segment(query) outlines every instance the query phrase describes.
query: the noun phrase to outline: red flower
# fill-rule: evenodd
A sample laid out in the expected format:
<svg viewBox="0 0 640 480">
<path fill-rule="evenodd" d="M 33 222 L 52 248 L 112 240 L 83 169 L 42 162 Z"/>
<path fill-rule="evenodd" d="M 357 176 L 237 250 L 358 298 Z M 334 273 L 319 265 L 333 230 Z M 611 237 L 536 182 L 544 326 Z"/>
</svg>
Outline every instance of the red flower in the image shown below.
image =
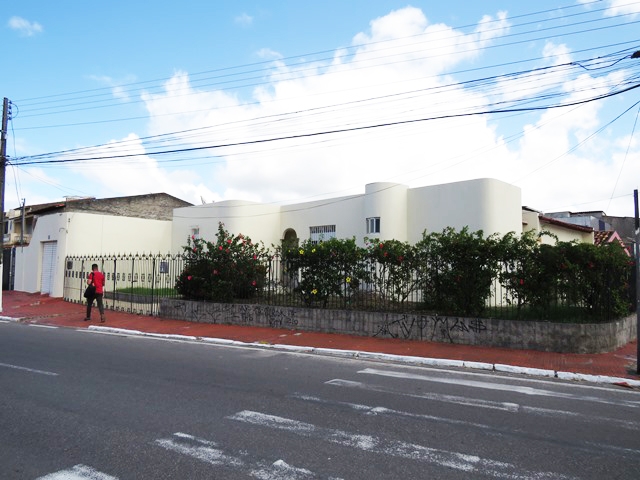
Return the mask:
<svg viewBox="0 0 640 480">
<path fill-rule="evenodd" d="M 252 286 L 254 286 L 254 288 L 257 284 L 258 283 L 254 280 L 253 282 L 252 280 Z"/>
<path fill-rule="evenodd" d="M 192 280 L 192 276 L 189 275 L 187 278 L 187 280 L 190 280 L 188 281 Z"/>
<path fill-rule="evenodd" d="M 384 248 L 384 244 L 382 243 L 380 243 L 379 246 L 379 248 L 382 248 L 380 249 Z"/>
<path fill-rule="evenodd" d="M 219 250 L 222 251 L 223 249 L 223 247 L 221 246 L 219 246 Z"/>
<path fill-rule="evenodd" d="M 213 275 L 218 275 L 218 273 L 219 273 L 217 269 L 214 269 L 213 271 Z"/>
<path fill-rule="evenodd" d="M 231 238 L 230 240 L 229 238 L 227 241 L 228 244 L 231 244 L 232 242 Z"/>
<path fill-rule="evenodd" d="M 521 278 L 519 281 L 520 286 L 521 285 L 524 285 L 524 279 Z"/>
</svg>

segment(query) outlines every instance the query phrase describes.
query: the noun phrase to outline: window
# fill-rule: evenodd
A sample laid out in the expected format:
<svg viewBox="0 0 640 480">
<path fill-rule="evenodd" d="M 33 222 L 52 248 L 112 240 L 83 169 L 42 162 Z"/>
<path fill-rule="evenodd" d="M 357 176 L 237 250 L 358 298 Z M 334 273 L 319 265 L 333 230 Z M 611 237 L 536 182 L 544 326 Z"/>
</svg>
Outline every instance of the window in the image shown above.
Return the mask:
<svg viewBox="0 0 640 480">
<path fill-rule="evenodd" d="M 321 241 L 325 241 L 332 238 L 336 238 L 336 225 L 325 225 L 323 226 L 314 226 L 310 227 L 310 239 L 312 243 L 317 243 Z"/>
<path fill-rule="evenodd" d="M 366 219 L 366 233 L 369 234 L 379 234 L 380 232 L 380 218 L 378 217 L 371 217 Z"/>
</svg>

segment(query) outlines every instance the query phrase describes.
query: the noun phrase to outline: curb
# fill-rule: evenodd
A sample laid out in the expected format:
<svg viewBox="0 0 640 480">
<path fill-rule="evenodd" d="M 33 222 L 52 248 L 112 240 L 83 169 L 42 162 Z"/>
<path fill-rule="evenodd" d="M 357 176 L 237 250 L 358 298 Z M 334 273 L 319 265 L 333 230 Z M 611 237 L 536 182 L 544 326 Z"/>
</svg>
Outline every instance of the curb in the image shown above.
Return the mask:
<svg viewBox="0 0 640 480">
<path fill-rule="evenodd" d="M 298 353 L 309 353 L 342 358 L 353 358 L 369 360 L 378 360 L 422 366 L 450 367 L 475 369 L 540 377 L 556 378 L 562 380 L 581 381 L 599 384 L 608 384 L 631 388 L 640 388 L 640 381 L 626 378 L 576 373 L 508 365 L 424 357 L 407 356 L 351 350 L 345 350 L 276 344 L 270 344 L 255 342 L 245 342 L 225 339 L 171 334 L 159 334 L 119 328 L 90 325 L 86 330 L 99 332 L 137 336 L 143 336 L 161 339 L 187 341 L 198 341 L 215 345 L 248 347 L 275 350 Z"/>
</svg>

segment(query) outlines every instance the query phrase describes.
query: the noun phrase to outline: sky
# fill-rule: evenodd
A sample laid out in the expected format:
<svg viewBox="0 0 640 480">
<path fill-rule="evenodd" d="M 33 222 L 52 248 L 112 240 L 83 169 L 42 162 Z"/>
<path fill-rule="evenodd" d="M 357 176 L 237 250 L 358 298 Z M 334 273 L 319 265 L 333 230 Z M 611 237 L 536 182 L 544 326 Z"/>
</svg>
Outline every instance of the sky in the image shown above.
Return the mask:
<svg viewBox="0 0 640 480">
<path fill-rule="evenodd" d="M 332 0 L 305 2 L 288 0 L 145 2 L 135 0 L 102 2 L 20 0 L 3 5 L 0 21 L 0 42 L 4 47 L 0 94 L 11 102 L 7 133 L 4 209 L 81 197 L 106 198 L 164 192 L 196 205 L 233 199 L 285 204 L 363 193 L 367 183 L 393 182 L 415 187 L 491 177 L 520 187 L 523 205 L 546 213 L 561 211 L 601 211 L 614 216 L 634 216 L 634 191 L 640 185 L 640 126 L 636 125 L 640 106 L 640 58 L 631 58 L 640 48 L 640 1 L 626 0 L 502 0 L 468 1 Z"/>
</svg>

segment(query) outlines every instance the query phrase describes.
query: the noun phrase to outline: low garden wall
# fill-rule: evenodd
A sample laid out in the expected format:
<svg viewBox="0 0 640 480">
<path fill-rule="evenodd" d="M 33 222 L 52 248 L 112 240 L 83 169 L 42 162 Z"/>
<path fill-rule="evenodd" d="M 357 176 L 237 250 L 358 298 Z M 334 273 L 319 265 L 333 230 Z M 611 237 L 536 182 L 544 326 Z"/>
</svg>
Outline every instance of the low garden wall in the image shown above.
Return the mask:
<svg viewBox="0 0 640 480">
<path fill-rule="evenodd" d="M 636 314 L 610 323 L 582 324 L 451 317 L 433 315 L 388 313 L 346 310 L 313 309 L 245 304 L 208 303 L 167 298 L 161 298 L 159 317 L 206 323 L 266 327 L 389 338 L 441 342 L 458 344 L 571 353 L 601 353 L 615 350 L 637 338 Z"/>
</svg>

